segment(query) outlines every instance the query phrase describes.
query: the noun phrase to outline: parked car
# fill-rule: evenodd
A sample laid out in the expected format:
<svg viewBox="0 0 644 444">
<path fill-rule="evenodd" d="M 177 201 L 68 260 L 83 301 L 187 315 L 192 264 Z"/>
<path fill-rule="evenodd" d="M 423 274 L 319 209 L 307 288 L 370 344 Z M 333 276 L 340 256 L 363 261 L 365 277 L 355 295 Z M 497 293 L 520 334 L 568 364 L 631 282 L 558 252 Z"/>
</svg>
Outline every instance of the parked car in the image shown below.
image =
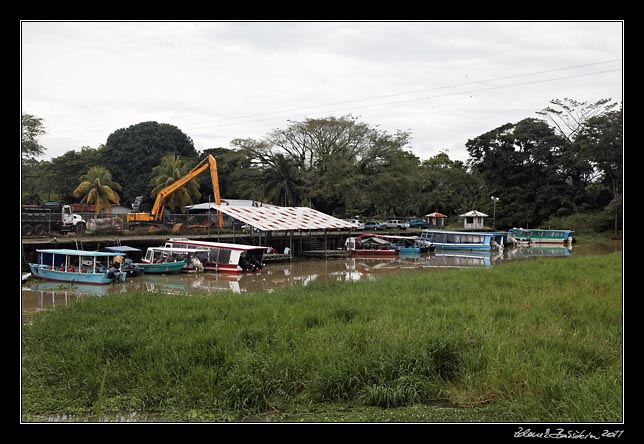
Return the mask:
<svg viewBox="0 0 644 444">
<path fill-rule="evenodd" d="M 402 221 L 404 220 L 393 219 L 388 221 L 383 224 L 385 228 L 393 228 L 405 230 L 406 229 L 410 227 L 409 223 Z"/>
<path fill-rule="evenodd" d="M 357 230 L 364 230 L 365 228 L 365 224 L 363 224 L 360 220 L 354 219 L 345 219 L 346 222 L 353 223 L 351 224 L 358 225 L 354 228 Z"/>
<path fill-rule="evenodd" d="M 430 225 L 426 220 L 422 219 L 414 219 L 408 221 L 410 229 L 411 228 L 420 228 L 425 229 L 430 227 Z"/>
<path fill-rule="evenodd" d="M 377 222 L 373 221 L 369 221 L 364 224 L 365 230 L 381 230 L 385 228 L 382 223 Z"/>
</svg>

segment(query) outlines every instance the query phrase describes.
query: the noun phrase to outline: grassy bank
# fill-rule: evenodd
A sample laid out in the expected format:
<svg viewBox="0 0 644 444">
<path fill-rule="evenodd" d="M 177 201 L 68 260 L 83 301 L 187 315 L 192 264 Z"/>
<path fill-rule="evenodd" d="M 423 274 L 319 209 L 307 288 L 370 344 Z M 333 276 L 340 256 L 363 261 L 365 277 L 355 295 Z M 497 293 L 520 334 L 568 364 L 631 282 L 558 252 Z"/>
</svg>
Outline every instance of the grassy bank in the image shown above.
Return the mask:
<svg viewBox="0 0 644 444">
<path fill-rule="evenodd" d="M 141 417 L 167 421 L 236 421 L 248 416 L 261 421 L 540 422 L 618 422 L 622 420 L 622 253 L 605 255 L 539 259 L 513 262 L 489 269 L 465 269 L 435 273 L 419 272 L 405 273 L 372 282 L 322 284 L 282 289 L 269 294 L 198 296 L 174 296 L 146 293 L 90 298 L 45 312 L 22 329 L 22 412 L 24 421 L 42 421 L 50 415 L 74 415 L 72 419 L 117 418 L 135 412 Z"/>
</svg>

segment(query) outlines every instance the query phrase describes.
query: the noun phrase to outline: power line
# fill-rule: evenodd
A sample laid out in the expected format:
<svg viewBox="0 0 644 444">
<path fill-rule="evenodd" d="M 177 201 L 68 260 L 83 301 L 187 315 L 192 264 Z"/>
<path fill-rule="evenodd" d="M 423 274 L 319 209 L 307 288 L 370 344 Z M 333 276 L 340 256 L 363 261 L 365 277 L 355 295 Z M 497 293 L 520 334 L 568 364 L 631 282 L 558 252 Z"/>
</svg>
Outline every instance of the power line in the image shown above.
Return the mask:
<svg viewBox="0 0 644 444">
<path fill-rule="evenodd" d="M 538 80 L 507 85 L 493 86 L 493 87 L 470 90 L 456 92 L 431 96 L 417 97 L 407 99 L 356 106 L 331 110 L 322 111 L 311 113 L 313 115 L 330 113 L 381 106 L 432 99 L 453 96 L 469 94 L 486 91 L 522 86 L 532 84 L 548 82 L 573 78 L 589 76 L 612 72 L 621 71 L 621 67 L 616 69 L 580 74 L 569 76 Z M 253 123 L 272 120 L 289 118 L 290 117 L 298 117 L 295 115 L 285 116 L 269 117 L 262 119 L 253 119 L 244 123 Z M 231 126 L 239 123 L 224 123 L 217 125 L 210 125 L 202 127 L 192 127 L 192 129 L 213 128 Z"/>
<path fill-rule="evenodd" d="M 305 110 L 328 107 L 339 105 L 372 101 L 387 98 L 455 88 L 530 76 L 611 63 L 623 60 L 615 59 L 606 61 L 571 66 L 527 73 L 519 74 L 463 83 L 389 94 L 359 99 L 355 99 L 301 108 L 293 108 L 282 110 L 251 114 L 223 119 L 208 120 L 191 123 L 185 123 L 181 125 L 182 129 L 190 129 L 195 130 L 209 128 L 219 128 L 244 123 L 253 123 L 265 121 L 298 117 Z M 621 71 L 622 67 L 615 69 L 530 81 L 506 85 L 500 85 L 477 89 L 453 92 L 431 96 L 415 97 L 405 99 L 354 106 L 314 112 L 309 114 L 314 115 L 375 107 L 410 102 L 427 100 L 451 96 L 470 94 L 481 92 L 555 81 L 597 75 L 612 72 Z M 77 140 L 73 138 L 54 138 L 48 140 L 48 143 L 62 143 Z M 290 113 L 292 112 L 301 112 L 296 115 L 292 114 L 285 116 L 276 116 L 257 119 L 252 118 L 277 114 Z M 193 126 L 209 122 L 215 123 L 203 126 Z"/>
<path fill-rule="evenodd" d="M 451 85 L 428 88 L 404 92 L 395 93 L 359 99 L 354 99 L 343 101 L 311 106 L 302 108 L 293 108 L 277 111 L 273 111 L 243 115 L 239 116 L 222 119 L 208 120 L 197 122 L 193 124 L 210 123 L 214 123 L 233 120 L 238 120 L 272 114 L 278 114 L 287 112 L 300 111 L 315 108 L 340 105 L 351 103 L 375 100 L 386 98 L 438 90 L 455 88 L 459 87 L 491 82 L 511 79 L 567 70 L 617 62 L 623 59 L 614 59 L 606 61 L 571 66 L 527 73 L 513 75 L 494 78 Z M 397 103 L 395 102 L 386 102 L 389 103 Z"/>
</svg>

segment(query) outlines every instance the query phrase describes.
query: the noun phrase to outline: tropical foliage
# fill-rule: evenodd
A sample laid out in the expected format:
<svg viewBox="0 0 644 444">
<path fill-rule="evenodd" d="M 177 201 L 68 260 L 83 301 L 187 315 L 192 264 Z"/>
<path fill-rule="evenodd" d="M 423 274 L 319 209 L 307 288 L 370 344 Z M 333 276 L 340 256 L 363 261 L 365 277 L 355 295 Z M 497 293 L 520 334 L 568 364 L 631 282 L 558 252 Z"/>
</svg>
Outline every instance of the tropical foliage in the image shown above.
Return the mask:
<svg viewBox="0 0 644 444">
<path fill-rule="evenodd" d="M 230 147 L 209 148 L 198 154 L 191 139 L 175 126 L 153 122 L 144 122 L 113 132 L 105 144 L 97 148 L 86 147 L 43 162 L 23 163 L 23 199 L 55 196 L 63 201 L 72 200 L 76 171 L 85 171 L 94 165 L 101 165 L 113 173 L 115 181 L 123 185 L 122 201 L 130 205 L 139 194 L 148 198 L 139 211 L 150 211 L 156 190 L 188 171 L 184 168 L 211 153 L 217 160 L 220 192 L 223 199 L 251 199 L 279 205 L 303 205 L 340 217 L 418 217 L 437 210 L 451 217 L 475 209 L 491 214 L 493 210 L 492 195 L 500 198 L 496 207 L 496 227 L 534 226 L 562 221 L 577 215 L 587 215 L 598 229 L 619 231 L 623 215 L 623 116 L 621 106 L 607 98 L 591 103 L 558 98 L 533 116 L 500 126 L 464 142 L 469 156 L 466 161 L 450 159 L 447 149 L 430 148 L 434 155 L 424 160 L 414 154 L 409 130 L 389 133 L 351 116 L 330 117 L 291 122 L 286 127 L 273 130 L 260 139 L 238 138 L 231 141 Z M 213 192 L 210 180 L 201 180 L 199 187 L 190 185 L 167 202 L 169 208 L 179 212 L 186 202 L 205 201 Z M 38 145 L 38 136 L 44 131 L 41 119 L 31 116 L 33 128 L 31 140 Z M 181 170 L 161 161 L 168 154 L 184 163 Z"/>
<path fill-rule="evenodd" d="M 111 213 L 111 204 L 120 204 L 120 198 L 116 191 L 122 189 L 121 185 L 113 181 L 111 173 L 106 168 L 98 166 L 93 166 L 86 175 L 81 176 L 81 182 L 72 193 L 76 197 L 83 196 L 81 202 L 91 205 L 95 205 L 95 212 L 97 215 L 104 210 L 109 214 Z"/>
<path fill-rule="evenodd" d="M 153 186 L 151 182 L 152 171 L 155 166 L 159 165 L 163 156 L 169 154 L 173 154 L 184 159 L 196 159 L 198 155 L 191 139 L 175 126 L 156 122 L 143 122 L 124 129 L 118 129 L 108 136 L 105 146 L 101 151 L 102 164 L 112 171 L 116 180 L 123 185 L 123 197 L 126 202 L 132 202 L 137 195 L 150 196 Z"/>
</svg>

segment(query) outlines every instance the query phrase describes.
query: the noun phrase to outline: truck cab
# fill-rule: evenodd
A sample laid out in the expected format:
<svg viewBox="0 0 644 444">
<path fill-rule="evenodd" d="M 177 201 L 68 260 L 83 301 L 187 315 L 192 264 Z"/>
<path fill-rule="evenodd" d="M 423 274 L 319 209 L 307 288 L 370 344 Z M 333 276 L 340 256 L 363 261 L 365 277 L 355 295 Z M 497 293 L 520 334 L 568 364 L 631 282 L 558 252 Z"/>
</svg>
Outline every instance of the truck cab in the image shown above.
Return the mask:
<svg viewBox="0 0 644 444">
<path fill-rule="evenodd" d="M 61 213 L 61 222 L 63 227 L 69 227 L 70 229 L 69 231 L 75 230 L 76 231 L 82 231 L 82 227 L 85 227 L 86 222 L 79 214 L 73 213 L 70 205 L 63 205 Z"/>
</svg>

